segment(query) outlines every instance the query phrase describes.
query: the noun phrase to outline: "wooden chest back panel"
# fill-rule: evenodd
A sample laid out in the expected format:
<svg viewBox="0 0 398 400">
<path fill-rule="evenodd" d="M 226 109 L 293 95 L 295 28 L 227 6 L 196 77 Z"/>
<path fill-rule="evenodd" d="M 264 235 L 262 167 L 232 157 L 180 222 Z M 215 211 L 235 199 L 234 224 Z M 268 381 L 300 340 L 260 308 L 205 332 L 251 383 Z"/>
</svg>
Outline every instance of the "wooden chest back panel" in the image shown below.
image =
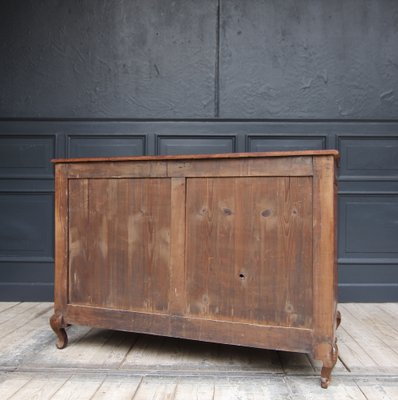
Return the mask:
<svg viewBox="0 0 398 400">
<path fill-rule="evenodd" d="M 71 303 L 118 309 L 146 311 L 167 312 L 170 251 L 171 199 L 171 180 L 166 178 L 154 178 L 144 179 L 131 178 L 127 179 L 69 179 L 69 299 Z"/>
<path fill-rule="evenodd" d="M 172 205 L 184 211 L 172 210 L 171 178 L 69 179 L 69 303 L 126 310 L 170 313 L 176 301 L 183 302 L 175 307 L 183 314 L 204 318 L 212 318 L 280 326 L 311 327 L 312 319 L 312 177 L 223 177 L 219 178 L 179 178 L 185 195 Z M 176 250 L 182 256 L 183 268 L 179 273 L 184 275 L 183 293 L 180 299 L 176 299 L 173 278 L 175 265 L 182 260 L 172 259 L 170 243 L 171 229 L 185 233 Z M 181 217 L 171 219 L 172 212 Z"/>
<path fill-rule="evenodd" d="M 333 197 L 334 162 L 335 152 L 310 152 L 167 157 L 151 157 L 118 159 L 56 160 L 56 259 L 55 310 L 68 322 L 220 342 L 297 351 L 311 351 L 319 358 L 325 357 L 334 341 L 336 308 L 335 221 Z"/>
<path fill-rule="evenodd" d="M 55 312 L 51 319 L 51 325 L 58 336 L 59 347 L 65 347 L 67 340 L 65 328 L 68 324 L 80 324 L 99 327 L 272 349 L 308 352 L 323 362 L 322 385 L 326 387 L 338 355 L 335 332 L 340 319 L 337 309 L 337 296 L 335 170 L 336 150 L 269 153 L 248 153 L 215 155 L 56 160 L 56 198 L 55 211 L 56 231 Z"/>
<path fill-rule="evenodd" d="M 236 178 L 196 178 L 187 180 L 186 231 L 186 270 L 188 314 L 207 318 L 251 322 L 279 326 L 311 327 L 312 319 L 312 177 L 240 177 Z"/>
</svg>

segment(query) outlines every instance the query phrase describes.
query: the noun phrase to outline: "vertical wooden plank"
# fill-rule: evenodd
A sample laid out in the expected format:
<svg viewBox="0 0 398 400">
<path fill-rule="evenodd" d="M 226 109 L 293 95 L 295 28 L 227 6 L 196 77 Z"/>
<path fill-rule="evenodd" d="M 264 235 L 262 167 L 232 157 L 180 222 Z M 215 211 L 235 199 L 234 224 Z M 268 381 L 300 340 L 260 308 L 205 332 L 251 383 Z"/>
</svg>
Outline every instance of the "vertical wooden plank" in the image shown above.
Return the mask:
<svg viewBox="0 0 398 400">
<path fill-rule="evenodd" d="M 71 179 L 70 208 L 70 218 L 71 224 L 70 243 L 71 295 L 72 303 L 128 310 L 167 311 L 169 290 L 165 282 L 169 282 L 171 201 L 171 183 L 169 178 L 112 178 L 108 179 Z M 176 204 L 179 208 L 185 206 Z"/>
<path fill-rule="evenodd" d="M 170 261 L 169 266 L 170 270 L 169 301 L 169 312 L 173 314 L 184 314 L 186 311 L 186 293 L 185 258 L 185 214 L 186 192 L 186 182 L 185 178 L 171 178 L 171 216 L 170 239 Z"/>
<path fill-rule="evenodd" d="M 334 335 L 337 301 L 336 230 L 336 209 L 334 185 L 335 169 L 335 162 L 333 156 L 317 156 L 313 158 L 314 179 L 313 180 L 313 284 L 314 300 L 313 304 L 314 310 L 314 338 L 316 346 L 315 353 L 315 358 L 320 359 L 326 359 L 330 357 L 331 347 L 334 343 Z"/>
<path fill-rule="evenodd" d="M 246 321 L 281 326 L 312 327 L 312 182 L 311 177 L 237 177 L 233 178 L 196 178 L 187 180 L 187 261 L 187 280 L 190 314 L 237 321 Z"/>
<path fill-rule="evenodd" d="M 55 271 L 54 294 L 54 304 L 55 312 L 64 310 L 68 301 L 68 217 L 68 191 L 67 170 L 68 166 L 64 164 L 56 164 L 55 167 Z"/>
<path fill-rule="evenodd" d="M 80 302 L 88 293 L 92 293 L 94 284 L 92 277 L 96 275 L 92 270 L 94 266 L 89 257 L 90 241 L 89 232 L 91 228 L 89 218 L 89 183 L 88 179 L 69 179 L 68 186 L 69 200 L 68 202 L 69 208 L 67 216 L 69 218 L 68 223 L 68 271 L 69 275 L 68 284 L 69 291 L 68 296 L 70 302 Z M 96 242 L 92 243 L 95 247 Z"/>
<path fill-rule="evenodd" d="M 270 277 L 262 277 L 262 284 L 264 288 L 268 280 L 268 291 L 272 292 L 272 300 L 275 299 L 274 312 L 277 323 L 284 326 L 310 327 L 312 323 L 312 305 L 313 301 L 312 280 L 312 177 L 279 177 L 269 191 L 274 200 L 274 206 L 272 210 L 265 209 L 262 213 L 268 214 L 268 210 L 272 215 L 261 219 L 264 223 L 262 238 L 262 258 L 267 260 L 272 266 L 273 280 L 269 283 Z M 274 231 L 274 237 L 270 234 L 272 230 L 266 225 L 272 225 L 272 221 L 277 227 Z M 257 198 L 258 203 L 262 198 Z"/>
</svg>

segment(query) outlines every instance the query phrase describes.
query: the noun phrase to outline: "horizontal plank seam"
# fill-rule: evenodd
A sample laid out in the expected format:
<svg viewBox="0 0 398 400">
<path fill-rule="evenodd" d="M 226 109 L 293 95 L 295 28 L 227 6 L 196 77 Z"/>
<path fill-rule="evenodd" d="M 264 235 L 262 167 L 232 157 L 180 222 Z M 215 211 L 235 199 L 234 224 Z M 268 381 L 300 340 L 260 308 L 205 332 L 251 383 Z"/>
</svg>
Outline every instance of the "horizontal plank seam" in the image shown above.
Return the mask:
<svg viewBox="0 0 398 400">
<path fill-rule="evenodd" d="M 233 153 L 208 154 L 192 155 L 169 155 L 147 156 L 121 157 L 102 157 L 80 158 L 66 158 L 52 159 L 51 163 L 78 163 L 97 162 L 110 161 L 114 162 L 133 161 L 153 161 L 176 160 L 196 160 L 219 159 L 231 159 L 254 158 L 281 157 L 321 156 L 332 156 L 337 160 L 339 156 L 339 152 L 336 150 L 304 150 L 302 151 L 291 151 L 283 152 L 279 151 L 275 152 L 255 152 Z"/>
<path fill-rule="evenodd" d="M 100 307 L 94 307 L 83 305 L 67 304 L 65 316 L 67 318 L 69 317 L 68 313 L 68 309 L 77 310 L 81 309 L 86 311 L 91 310 L 94 312 L 111 312 L 119 314 L 123 314 L 132 316 L 136 314 L 142 316 L 147 316 L 150 318 L 156 317 L 163 318 L 179 320 L 195 321 L 202 322 L 210 322 L 220 323 L 220 320 L 216 319 L 204 318 L 199 318 L 191 316 L 172 315 L 165 313 L 147 312 L 134 311 Z M 301 328 L 277 325 L 261 324 L 256 324 L 245 322 L 231 321 L 223 320 L 222 323 L 237 325 L 246 325 L 246 326 L 281 330 L 285 329 L 288 331 L 292 330 L 305 332 L 312 333 L 312 329 L 308 328 Z"/>
</svg>

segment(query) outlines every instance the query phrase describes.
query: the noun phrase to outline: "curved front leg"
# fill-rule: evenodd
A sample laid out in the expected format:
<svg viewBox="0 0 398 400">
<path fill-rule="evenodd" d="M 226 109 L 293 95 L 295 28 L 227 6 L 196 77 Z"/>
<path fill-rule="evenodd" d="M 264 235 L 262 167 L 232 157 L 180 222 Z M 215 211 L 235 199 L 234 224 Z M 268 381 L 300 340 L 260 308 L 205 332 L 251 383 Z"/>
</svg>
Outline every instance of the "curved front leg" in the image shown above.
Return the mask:
<svg viewBox="0 0 398 400">
<path fill-rule="evenodd" d="M 325 389 L 328 388 L 329 384 L 331 380 L 331 373 L 337 361 L 338 357 L 338 348 L 336 343 L 331 347 L 331 351 L 327 358 L 326 357 L 323 361 L 323 366 L 321 372 L 321 387 Z"/>
<path fill-rule="evenodd" d="M 58 338 L 56 345 L 57 349 L 62 349 L 66 347 L 68 343 L 68 339 L 67 334 L 64 328 L 66 327 L 61 313 L 57 312 L 50 319 L 50 325 L 53 330 L 57 336 Z"/>
</svg>

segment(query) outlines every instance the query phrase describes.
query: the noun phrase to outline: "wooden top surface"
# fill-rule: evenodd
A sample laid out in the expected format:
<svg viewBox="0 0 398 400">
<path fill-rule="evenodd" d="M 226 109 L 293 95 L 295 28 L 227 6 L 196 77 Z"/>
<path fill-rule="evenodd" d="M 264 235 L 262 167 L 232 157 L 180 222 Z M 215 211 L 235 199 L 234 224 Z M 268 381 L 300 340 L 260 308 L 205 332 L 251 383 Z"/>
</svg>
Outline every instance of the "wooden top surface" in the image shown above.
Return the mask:
<svg viewBox="0 0 398 400">
<path fill-rule="evenodd" d="M 338 150 L 306 150 L 304 151 L 289 151 L 267 152 L 234 153 L 189 155 L 169 155 L 155 156 L 109 157 L 76 158 L 53 159 L 52 163 L 75 163 L 98 162 L 112 162 L 135 161 L 152 161 L 175 160 L 194 160 L 217 159 L 227 159 L 250 158 L 284 157 L 315 156 L 332 156 L 336 159 L 340 158 Z"/>
</svg>

